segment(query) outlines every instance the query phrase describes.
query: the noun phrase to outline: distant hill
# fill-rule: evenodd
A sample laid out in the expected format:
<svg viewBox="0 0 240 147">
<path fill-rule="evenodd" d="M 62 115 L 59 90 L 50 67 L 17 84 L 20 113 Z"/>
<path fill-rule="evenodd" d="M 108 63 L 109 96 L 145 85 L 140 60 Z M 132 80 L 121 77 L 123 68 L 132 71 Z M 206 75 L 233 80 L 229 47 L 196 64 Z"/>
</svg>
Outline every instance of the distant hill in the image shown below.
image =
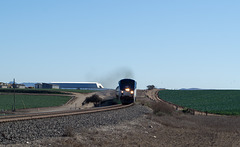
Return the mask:
<svg viewBox="0 0 240 147">
<path fill-rule="evenodd" d="M 27 87 L 35 87 L 35 84 L 37 83 L 30 82 L 26 82 L 20 83 L 16 82 L 16 84 L 22 84 L 26 86 Z M 13 84 L 13 81 L 9 81 L 11 82 L 8 82 L 8 84 Z"/>
<path fill-rule="evenodd" d="M 207 89 L 195 88 L 182 88 L 178 90 L 219 90 L 217 89 Z"/>
<path fill-rule="evenodd" d="M 203 90 L 205 89 L 195 88 L 182 88 L 180 89 L 178 90 Z"/>
</svg>

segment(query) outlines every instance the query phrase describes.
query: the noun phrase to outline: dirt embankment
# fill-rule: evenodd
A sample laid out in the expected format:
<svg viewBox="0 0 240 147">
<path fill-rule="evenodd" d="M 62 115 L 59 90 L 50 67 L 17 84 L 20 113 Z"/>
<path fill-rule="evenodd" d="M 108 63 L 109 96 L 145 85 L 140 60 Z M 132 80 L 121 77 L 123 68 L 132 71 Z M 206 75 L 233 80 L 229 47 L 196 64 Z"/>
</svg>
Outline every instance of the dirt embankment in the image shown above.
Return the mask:
<svg viewBox="0 0 240 147">
<path fill-rule="evenodd" d="M 171 103 L 166 101 L 160 98 L 159 97 L 158 95 L 159 89 L 155 89 L 151 90 L 142 90 L 140 93 L 142 94 L 140 95 L 144 95 L 148 98 L 154 101 L 159 101 L 167 104 L 172 106 L 172 107 L 178 111 L 180 111 L 184 110 L 191 114 L 196 115 L 202 115 L 221 116 L 221 115 L 214 114 L 206 112 L 198 111 L 190 108 L 186 109 L 187 108 Z"/>
</svg>

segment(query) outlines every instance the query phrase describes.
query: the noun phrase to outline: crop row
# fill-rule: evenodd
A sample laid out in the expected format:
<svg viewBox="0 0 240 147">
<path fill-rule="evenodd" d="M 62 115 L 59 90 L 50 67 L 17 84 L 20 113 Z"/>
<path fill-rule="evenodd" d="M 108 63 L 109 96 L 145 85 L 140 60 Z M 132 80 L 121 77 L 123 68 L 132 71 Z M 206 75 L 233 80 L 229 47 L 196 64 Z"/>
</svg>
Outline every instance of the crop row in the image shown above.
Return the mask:
<svg viewBox="0 0 240 147">
<path fill-rule="evenodd" d="M 42 107 L 46 107 L 59 106 L 64 104 L 72 97 L 66 96 L 47 96 L 29 95 L 16 95 L 15 98 L 15 105 L 16 109 L 34 108 Z M 14 95 L 0 95 L 0 110 L 11 110 L 13 106 L 14 102 Z"/>
<path fill-rule="evenodd" d="M 194 109 L 200 111 L 206 111 L 212 113 L 230 115 L 240 115 L 240 90 L 161 90 L 163 91 L 159 91 L 159 97 L 164 100 L 185 107 Z"/>
</svg>

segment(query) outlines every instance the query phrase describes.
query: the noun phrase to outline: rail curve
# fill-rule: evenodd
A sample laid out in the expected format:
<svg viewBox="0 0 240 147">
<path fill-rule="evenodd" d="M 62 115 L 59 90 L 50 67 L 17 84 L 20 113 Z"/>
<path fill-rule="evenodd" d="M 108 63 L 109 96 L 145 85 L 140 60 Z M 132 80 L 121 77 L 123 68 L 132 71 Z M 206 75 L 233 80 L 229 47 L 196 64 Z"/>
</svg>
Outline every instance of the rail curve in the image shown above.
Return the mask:
<svg viewBox="0 0 240 147">
<path fill-rule="evenodd" d="M 17 115 L 5 116 L 1 116 L 0 119 L 0 123 L 4 122 L 19 121 L 25 120 L 38 119 L 54 117 L 68 116 L 71 115 L 77 115 L 90 113 L 94 113 L 98 112 L 114 110 L 121 109 L 131 106 L 135 104 L 123 105 L 119 104 L 117 105 L 107 106 L 103 107 L 95 108 L 80 110 L 72 110 L 66 111 L 48 112 L 38 113 L 22 115 Z"/>
</svg>

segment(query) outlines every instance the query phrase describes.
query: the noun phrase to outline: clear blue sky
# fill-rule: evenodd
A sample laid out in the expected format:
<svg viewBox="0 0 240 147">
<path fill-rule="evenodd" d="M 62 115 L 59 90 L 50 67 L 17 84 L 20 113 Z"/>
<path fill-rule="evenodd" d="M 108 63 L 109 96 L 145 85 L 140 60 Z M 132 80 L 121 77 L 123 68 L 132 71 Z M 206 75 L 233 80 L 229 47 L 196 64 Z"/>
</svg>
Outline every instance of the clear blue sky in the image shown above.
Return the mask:
<svg viewBox="0 0 240 147">
<path fill-rule="evenodd" d="M 15 78 L 17 82 L 44 82 L 63 81 L 67 82 L 96 81 L 100 82 L 106 87 L 114 89 L 121 78 L 134 78 L 138 83 L 138 88 L 142 89 L 151 83 L 157 87 L 173 88 L 225 88 L 240 89 L 240 70 L 239 66 L 240 60 L 240 1 L 236 0 L 227 1 L 222 0 L 120 0 L 17 0 L 0 0 L 0 54 L 1 60 L 0 81 L 8 82 Z"/>
</svg>

